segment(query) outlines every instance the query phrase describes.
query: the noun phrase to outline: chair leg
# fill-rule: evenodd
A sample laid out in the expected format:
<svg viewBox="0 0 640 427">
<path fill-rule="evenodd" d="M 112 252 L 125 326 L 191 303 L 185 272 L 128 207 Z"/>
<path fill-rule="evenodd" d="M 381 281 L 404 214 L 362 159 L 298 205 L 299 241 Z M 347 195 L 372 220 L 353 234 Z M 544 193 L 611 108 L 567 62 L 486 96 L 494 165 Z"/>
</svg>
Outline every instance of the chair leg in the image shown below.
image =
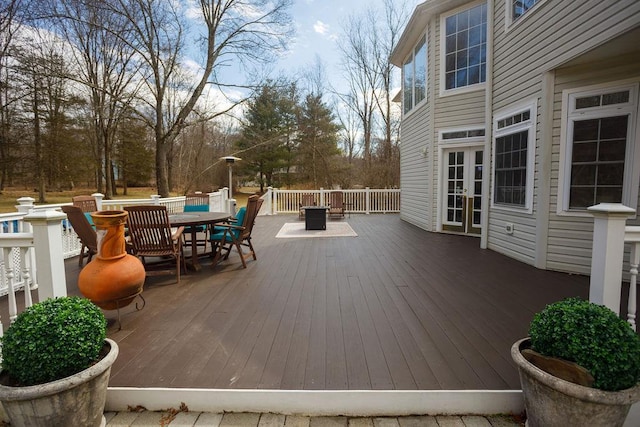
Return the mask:
<svg viewBox="0 0 640 427">
<path fill-rule="evenodd" d="M 235 245 L 242 262 L 244 268 L 248 268 L 247 267 L 244 254 L 243 255 L 242 247 L 239 241 L 235 241 L 234 243 Z"/>
<path fill-rule="evenodd" d="M 252 254 L 254 260 L 257 260 L 256 254 L 254 249 L 252 245 L 250 237 L 246 239 L 248 247 L 249 247 Z"/>
<path fill-rule="evenodd" d="M 79 256 L 79 266 L 82 266 L 84 257 L 85 251 L 86 246 L 82 244 L 81 249 Z"/>
<path fill-rule="evenodd" d="M 176 272 L 177 282 L 179 285 L 180 281 L 180 277 L 181 263 L 181 253 L 179 250 L 176 255 Z"/>
</svg>

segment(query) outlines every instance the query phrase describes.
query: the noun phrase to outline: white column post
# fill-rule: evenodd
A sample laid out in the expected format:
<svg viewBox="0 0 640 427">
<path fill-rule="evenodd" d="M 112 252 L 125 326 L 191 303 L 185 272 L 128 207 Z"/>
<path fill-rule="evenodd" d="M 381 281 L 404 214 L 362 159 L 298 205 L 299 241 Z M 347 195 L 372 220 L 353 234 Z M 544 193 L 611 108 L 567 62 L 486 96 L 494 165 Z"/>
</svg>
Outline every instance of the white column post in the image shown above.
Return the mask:
<svg viewBox="0 0 640 427">
<path fill-rule="evenodd" d="M 587 208 L 594 217 L 593 240 L 592 259 L 590 285 L 589 300 L 594 303 L 604 305 L 619 314 L 620 310 L 625 228 L 627 218 L 634 214 L 636 210 L 617 203 L 603 203 Z"/>
<path fill-rule="evenodd" d="M 38 290 L 39 300 L 42 301 L 51 297 L 58 297 L 67 295 L 62 241 L 61 237 L 62 233 L 61 221 L 66 218 L 66 214 L 52 210 L 31 213 L 23 219 L 31 224 L 33 231 L 34 246 L 37 270 L 37 276 Z"/>
<path fill-rule="evenodd" d="M 366 187 L 365 190 L 365 195 L 366 213 L 367 215 L 370 214 L 371 202 L 371 196 L 370 187 Z"/>
<path fill-rule="evenodd" d="M 104 194 L 100 193 L 94 193 L 90 195 L 92 196 L 96 199 L 96 203 L 98 211 L 104 210 L 103 209 L 103 205 L 102 207 L 104 196 Z"/>
<path fill-rule="evenodd" d="M 35 199 L 30 197 L 22 197 L 17 199 L 18 205 L 16 205 L 17 211 L 26 215 L 33 209 L 34 205 Z M 30 227 L 28 223 L 23 222 L 22 227 L 20 227 L 20 232 L 29 232 L 31 231 Z"/>
<path fill-rule="evenodd" d="M 267 188 L 267 193 L 265 194 L 264 199 L 267 205 L 265 211 L 267 215 L 272 215 L 274 214 L 273 205 L 273 198 L 274 194 L 272 185 Z"/>
<path fill-rule="evenodd" d="M 17 199 L 18 204 L 15 208 L 20 212 L 28 212 L 32 207 L 33 209 L 34 205 L 35 199 L 31 197 L 22 197 Z"/>
<path fill-rule="evenodd" d="M 153 202 L 151 203 L 154 205 L 160 205 L 160 202 L 161 196 L 156 194 L 157 195 L 151 195 L 150 198 L 151 198 Z"/>
</svg>

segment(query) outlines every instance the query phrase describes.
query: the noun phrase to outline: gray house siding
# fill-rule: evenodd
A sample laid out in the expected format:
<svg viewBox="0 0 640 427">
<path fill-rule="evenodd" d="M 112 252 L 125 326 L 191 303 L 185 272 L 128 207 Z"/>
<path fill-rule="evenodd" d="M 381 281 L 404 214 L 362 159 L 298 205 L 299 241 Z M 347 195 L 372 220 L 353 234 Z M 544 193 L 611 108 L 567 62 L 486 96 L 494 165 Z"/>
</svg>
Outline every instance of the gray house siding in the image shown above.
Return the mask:
<svg viewBox="0 0 640 427">
<path fill-rule="evenodd" d="M 590 218 L 560 217 L 556 216 L 560 127 L 561 93 L 568 83 L 558 81 L 561 73 L 556 74 L 556 92 L 553 104 L 553 139 L 550 196 L 550 206 L 539 206 L 537 196 L 540 192 L 541 178 L 541 129 L 552 124 L 543 121 L 545 105 L 542 95 L 543 73 L 554 69 L 586 53 L 615 36 L 628 30 L 639 23 L 640 2 L 631 0 L 614 2 L 597 0 L 589 1 L 546 1 L 524 16 L 521 21 L 507 29 L 505 25 L 505 2 L 497 0 L 495 4 L 493 92 L 492 110 L 496 112 L 525 101 L 536 100 L 538 116 L 536 122 L 536 153 L 533 209 L 531 213 L 507 211 L 493 207 L 489 213 L 488 247 L 492 249 L 527 263 L 545 265 L 548 269 L 588 273 L 591 255 L 592 222 Z M 536 216 L 546 209 L 550 211 L 548 225 L 548 238 L 542 242 L 536 240 L 537 227 Z M 536 244 L 546 245 L 546 260 L 536 260 Z M 508 235 L 505 230 L 507 222 L 514 224 L 514 234 Z M 604 72 L 605 81 L 612 80 L 612 75 Z M 585 84 L 574 82 L 577 88 Z M 589 81 L 594 79 L 585 78 L 584 83 Z M 593 69 L 588 64 L 585 69 Z"/>
<path fill-rule="evenodd" d="M 430 229 L 431 219 L 429 214 L 432 202 L 431 197 L 432 192 L 428 184 L 428 177 L 431 172 L 426 158 L 421 150 L 433 141 L 428 128 L 430 108 L 428 103 L 423 103 L 403 119 L 401 130 L 402 134 L 402 141 L 400 147 L 400 176 L 402 192 L 401 218 L 423 229 Z"/>
<path fill-rule="evenodd" d="M 588 218 L 558 215 L 558 193 L 560 164 L 562 111 L 562 94 L 564 90 L 630 79 L 640 82 L 640 58 L 633 55 L 617 59 L 617 63 L 610 61 L 582 64 L 577 66 L 556 70 L 555 74 L 553 136 L 553 152 L 551 168 L 551 176 L 552 196 L 549 208 L 550 212 L 547 267 L 551 269 L 589 274 L 592 245 L 593 219 Z M 640 219 L 628 220 L 628 225 L 635 225 L 640 224 Z M 638 210 L 640 206 L 636 202 L 636 206 L 630 206 Z"/>
</svg>

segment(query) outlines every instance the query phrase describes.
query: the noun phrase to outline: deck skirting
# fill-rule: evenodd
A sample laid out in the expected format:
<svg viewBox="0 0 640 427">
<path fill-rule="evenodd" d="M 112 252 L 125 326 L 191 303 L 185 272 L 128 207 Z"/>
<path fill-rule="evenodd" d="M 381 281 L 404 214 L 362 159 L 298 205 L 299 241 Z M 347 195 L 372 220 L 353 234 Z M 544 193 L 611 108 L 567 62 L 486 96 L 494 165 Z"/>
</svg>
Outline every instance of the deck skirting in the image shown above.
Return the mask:
<svg viewBox="0 0 640 427">
<path fill-rule="evenodd" d="M 371 390 L 287 390 L 223 389 L 157 388 L 109 387 L 105 411 L 125 411 L 130 407 L 142 406 L 148 410 L 155 411 L 177 408 L 184 402 L 190 411 L 211 412 L 265 412 L 289 415 L 324 416 L 386 416 L 475 414 L 480 415 L 505 414 L 519 414 L 525 409 L 521 390 L 421 390 L 417 391 Z"/>
</svg>

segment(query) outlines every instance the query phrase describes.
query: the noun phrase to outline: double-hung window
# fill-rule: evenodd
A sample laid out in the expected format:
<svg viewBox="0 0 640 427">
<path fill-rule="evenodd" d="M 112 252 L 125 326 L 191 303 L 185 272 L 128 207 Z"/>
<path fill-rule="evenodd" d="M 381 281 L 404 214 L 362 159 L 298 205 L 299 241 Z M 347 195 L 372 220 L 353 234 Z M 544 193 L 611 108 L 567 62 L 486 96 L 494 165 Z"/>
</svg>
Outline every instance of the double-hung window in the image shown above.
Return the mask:
<svg viewBox="0 0 640 427">
<path fill-rule="evenodd" d="M 638 181 L 638 170 L 633 170 L 638 151 L 635 142 L 635 126 L 638 98 L 638 84 L 633 85 L 604 88 L 586 91 L 564 91 L 564 116 L 566 121 L 563 130 L 563 162 L 560 166 L 562 199 L 560 211 L 580 211 L 599 203 L 622 203 L 628 206 L 635 207 L 637 203 Z"/>
<path fill-rule="evenodd" d="M 536 106 L 534 102 L 518 108 L 512 108 L 498 113 L 494 119 L 495 136 L 493 153 L 494 153 L 493 165 L 494 179 L 492 205 L 532 211 L 533 191 L 533 171 L 534 163 Z"/>
<path fill-rule="evenodd" d="M 410 111 L 426 97 L 426 68 L 427 62 L 426 39 L 424 35 L 417 44 L 403 65 L 403 112 L 406 113 Z"/>
<path fill-rule="evenodd" d="M 441 18 L 441 26 L 443 45 L 443 80 L 442 84 L 445 91 L 482 84 L 486 81 L 486 52 L 487 30 L 487 6 L 485 2 Z"/>
</svg>

